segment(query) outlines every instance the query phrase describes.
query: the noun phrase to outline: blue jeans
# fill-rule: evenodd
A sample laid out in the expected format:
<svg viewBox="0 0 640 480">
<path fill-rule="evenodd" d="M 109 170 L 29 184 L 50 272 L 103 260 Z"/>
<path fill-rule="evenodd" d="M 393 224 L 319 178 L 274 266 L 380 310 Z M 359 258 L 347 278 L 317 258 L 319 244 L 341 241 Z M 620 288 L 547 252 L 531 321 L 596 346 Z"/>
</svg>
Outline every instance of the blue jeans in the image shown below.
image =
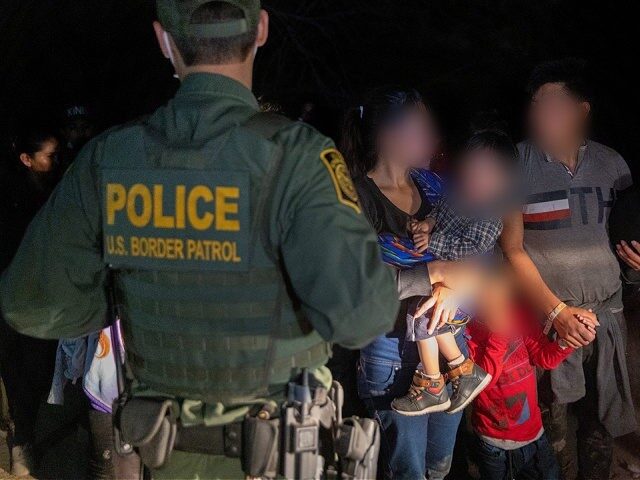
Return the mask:
<svg viewBox="0 0 640 480">
<path fill-rule="evenodd" d="M 554 453 L 545 434 L 540 439 L 516 450 L 506 450 L 490 445 L 477 437 L 477 453 L 480 472 L 482 480 L 510 480 L 514 479 L 531 480 L 560 480 L 560 470 Z"/>
<path fill-rule="evenodd" d="M 391 409 L 391 401 L 395 398 L 406 394 L 412 381 L 413 375 L 420 362 L 416 344 L 405 340 L 405 332 L 401 331 L 378 337 L 373 343 L 361 350 L 358 371 L 358 392 L 372 417 L 377 419 L 381 426 L 382 432 L 379 473 L 384 478 L 417 480 L 425 477 L 431 480 L 444 480 L 450 469 L 456 436 L 462 413 L 452 415 L 441 413 L 412 417 L 401 415 Z M 467 355 L 466 340 L 461 332 L 456 338 L 463 354 Z"/>
</svg>

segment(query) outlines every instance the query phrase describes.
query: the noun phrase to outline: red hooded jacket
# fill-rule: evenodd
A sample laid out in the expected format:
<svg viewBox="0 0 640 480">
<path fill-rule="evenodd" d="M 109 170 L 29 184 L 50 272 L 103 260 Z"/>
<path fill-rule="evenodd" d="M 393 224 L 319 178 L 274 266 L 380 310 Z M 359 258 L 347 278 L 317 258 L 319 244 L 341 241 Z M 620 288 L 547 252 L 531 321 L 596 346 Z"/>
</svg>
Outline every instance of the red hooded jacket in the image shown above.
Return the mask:
<svg viewBox="0 0 640 480">
<path fill-rule="evenodd" d="M 537 395 L 537 381 L 535 367 L 546 369 L 554 369 L 573 352 L 571 348 L 562 349 L 557 342 L 552 342 L 544 335 L 542 326 L 537 318 L 529 311 L 518 306 L 514 311 L 514 333 L 509 335 L 500 335 L 489 331 L 482 323 L 475 321 L 469 324 L 467 332 L 470 337 L 468 343 L 470 355 L 474 362 L 493 376 L 492 381 L 476 399 L 473 406 L 472 423 L 477 434 L 497 439 L 524 442 L 535 439 L 542 427 L 542 420 Z"/>
</svg>

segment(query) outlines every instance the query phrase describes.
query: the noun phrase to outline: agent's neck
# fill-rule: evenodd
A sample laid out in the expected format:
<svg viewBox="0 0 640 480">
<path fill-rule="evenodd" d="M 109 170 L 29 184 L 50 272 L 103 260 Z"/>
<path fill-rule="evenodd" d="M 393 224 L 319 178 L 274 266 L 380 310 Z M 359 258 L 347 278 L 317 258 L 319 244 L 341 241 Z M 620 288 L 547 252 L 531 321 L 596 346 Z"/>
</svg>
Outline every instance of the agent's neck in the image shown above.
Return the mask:
<svg viewBox="0 0 640 480">
<path fill-rule="evenodd" d="M 250 90 L 252 89 L 253 77 L 253 62 L 247 61 L 242 63 L 219 65 L 199 65 L 187 67 L 186 66 L 178 69 L 177 73 L 181 81 L 187 76 L 192 73 L 209 73 L 222 75 L 233 79 L 239 82 Z"/>
</svg>

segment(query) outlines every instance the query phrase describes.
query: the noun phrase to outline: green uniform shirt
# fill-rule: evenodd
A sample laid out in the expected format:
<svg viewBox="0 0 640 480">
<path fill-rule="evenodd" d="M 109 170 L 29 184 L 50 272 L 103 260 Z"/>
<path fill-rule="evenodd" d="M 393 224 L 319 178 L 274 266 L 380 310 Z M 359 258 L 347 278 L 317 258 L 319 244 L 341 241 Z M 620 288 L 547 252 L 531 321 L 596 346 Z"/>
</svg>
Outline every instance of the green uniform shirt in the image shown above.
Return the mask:
<svg viewBox="0 0 640 480">
<path fill-rule="evenodd" d="M 246 263 L 250 239 L 233 227 L 245 208 L 232 191 L 209 192 L 226 207 L 207 218 L 199 209 L 208 198 L 205 194 L 194 197 L 194 214 L 186 219 L 157 212 L 156 193 L 161 205 L 163 192 L 153 191 L 153 213 L 140 210 L 140 203 L 111 205 L 105 198 L 105 178 L 119 182 L 124 173 L 104 173 L 110 169 L 127 169 L 128 157 L 108 158 L 109 142 L 118 142 L 120 151 L 136 153 L 145 148 L 144 141 L 135 134 L 135 124 L 109 131 L 89 143 L 80 154 L 46 205 L 33 221 L 11 266 L 3 275 L 0 284 L 0 305 L 7 323 L 22 333 L 41 338 L 70 338 L 97 331 L 107 324 L 105 286 L 109 262 L 117 264 L 119 244 L 108 244 L 104 226 L 112 216 L 128 214 L 131 222 L 176 225 L 188 221 L 209 223 L 230 232 L 228 239 L 236 246 L 227 252 L 223 269 L 242 269 Z M 269 198 L 271 209 L 267 219 L 269 243 L 279 250 L 286 277 L 291 285 L 290 297 L 298 316 L 310 325 L 324 340 L 358 348 L 391 328 L 398 308 L 397 291 L 392 272 L 382 264 L 375 235 L 361 213 L 341 156 L 330 140 L 303 123 L 290 123 L 277 133 L 275 140 L 284 150 L 282 162 Z M 245 123 L 258 112 L 258 104 L 252 93 L 241 84 L 227 77 L 210 74 L 192 74 L 185 79 L 175 98 L 144 122 L 171 149 L 194 150 L 184 155 L 186 163 L 209 138 L 218 139 L 213 148 L 239 150 L 238 171 L 225 177 L 228 184 L 245 185 L 248 181 L 238 174 L 256 162 L 266 161 L 250 150 L 251 141 L 243 151 L 243 140 L 234 128 Z M 187 258 L 174 254 L 173 261 L 152 259 L 122 259 L 123 267 L 158 272 L 172 269 L 201 270 L 203 276 L 211 266 L 211 245 L 205 245 L 204 250 Z M 149 174 L 156 183 L 163 181 L 163 167 Z M 223 407 L 218 405 L 206 417 L 226 415 Z M 246 303 L 253 301 L 252 290 L 246 289 Z M 125 305 L 136 298 L 124 298 Z"/>
</svg>

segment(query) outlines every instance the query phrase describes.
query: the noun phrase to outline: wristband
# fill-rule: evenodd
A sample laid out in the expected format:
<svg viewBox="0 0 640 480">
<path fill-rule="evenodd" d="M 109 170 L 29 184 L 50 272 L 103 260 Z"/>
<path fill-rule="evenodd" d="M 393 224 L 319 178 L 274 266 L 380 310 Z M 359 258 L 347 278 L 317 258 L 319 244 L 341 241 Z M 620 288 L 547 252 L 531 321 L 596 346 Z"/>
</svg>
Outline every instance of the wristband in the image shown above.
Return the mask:
<svg viewBox="0 0 640 480">
<path fill-rule="evenodd" d="M 558 316 L 567 306 L 564 302 L 560 302 L 548 315 L 544 330 L 544 334 L 546 335 L 550 332 L 552 327 L 553 327 L 553 323 Z"/>
</svg>

